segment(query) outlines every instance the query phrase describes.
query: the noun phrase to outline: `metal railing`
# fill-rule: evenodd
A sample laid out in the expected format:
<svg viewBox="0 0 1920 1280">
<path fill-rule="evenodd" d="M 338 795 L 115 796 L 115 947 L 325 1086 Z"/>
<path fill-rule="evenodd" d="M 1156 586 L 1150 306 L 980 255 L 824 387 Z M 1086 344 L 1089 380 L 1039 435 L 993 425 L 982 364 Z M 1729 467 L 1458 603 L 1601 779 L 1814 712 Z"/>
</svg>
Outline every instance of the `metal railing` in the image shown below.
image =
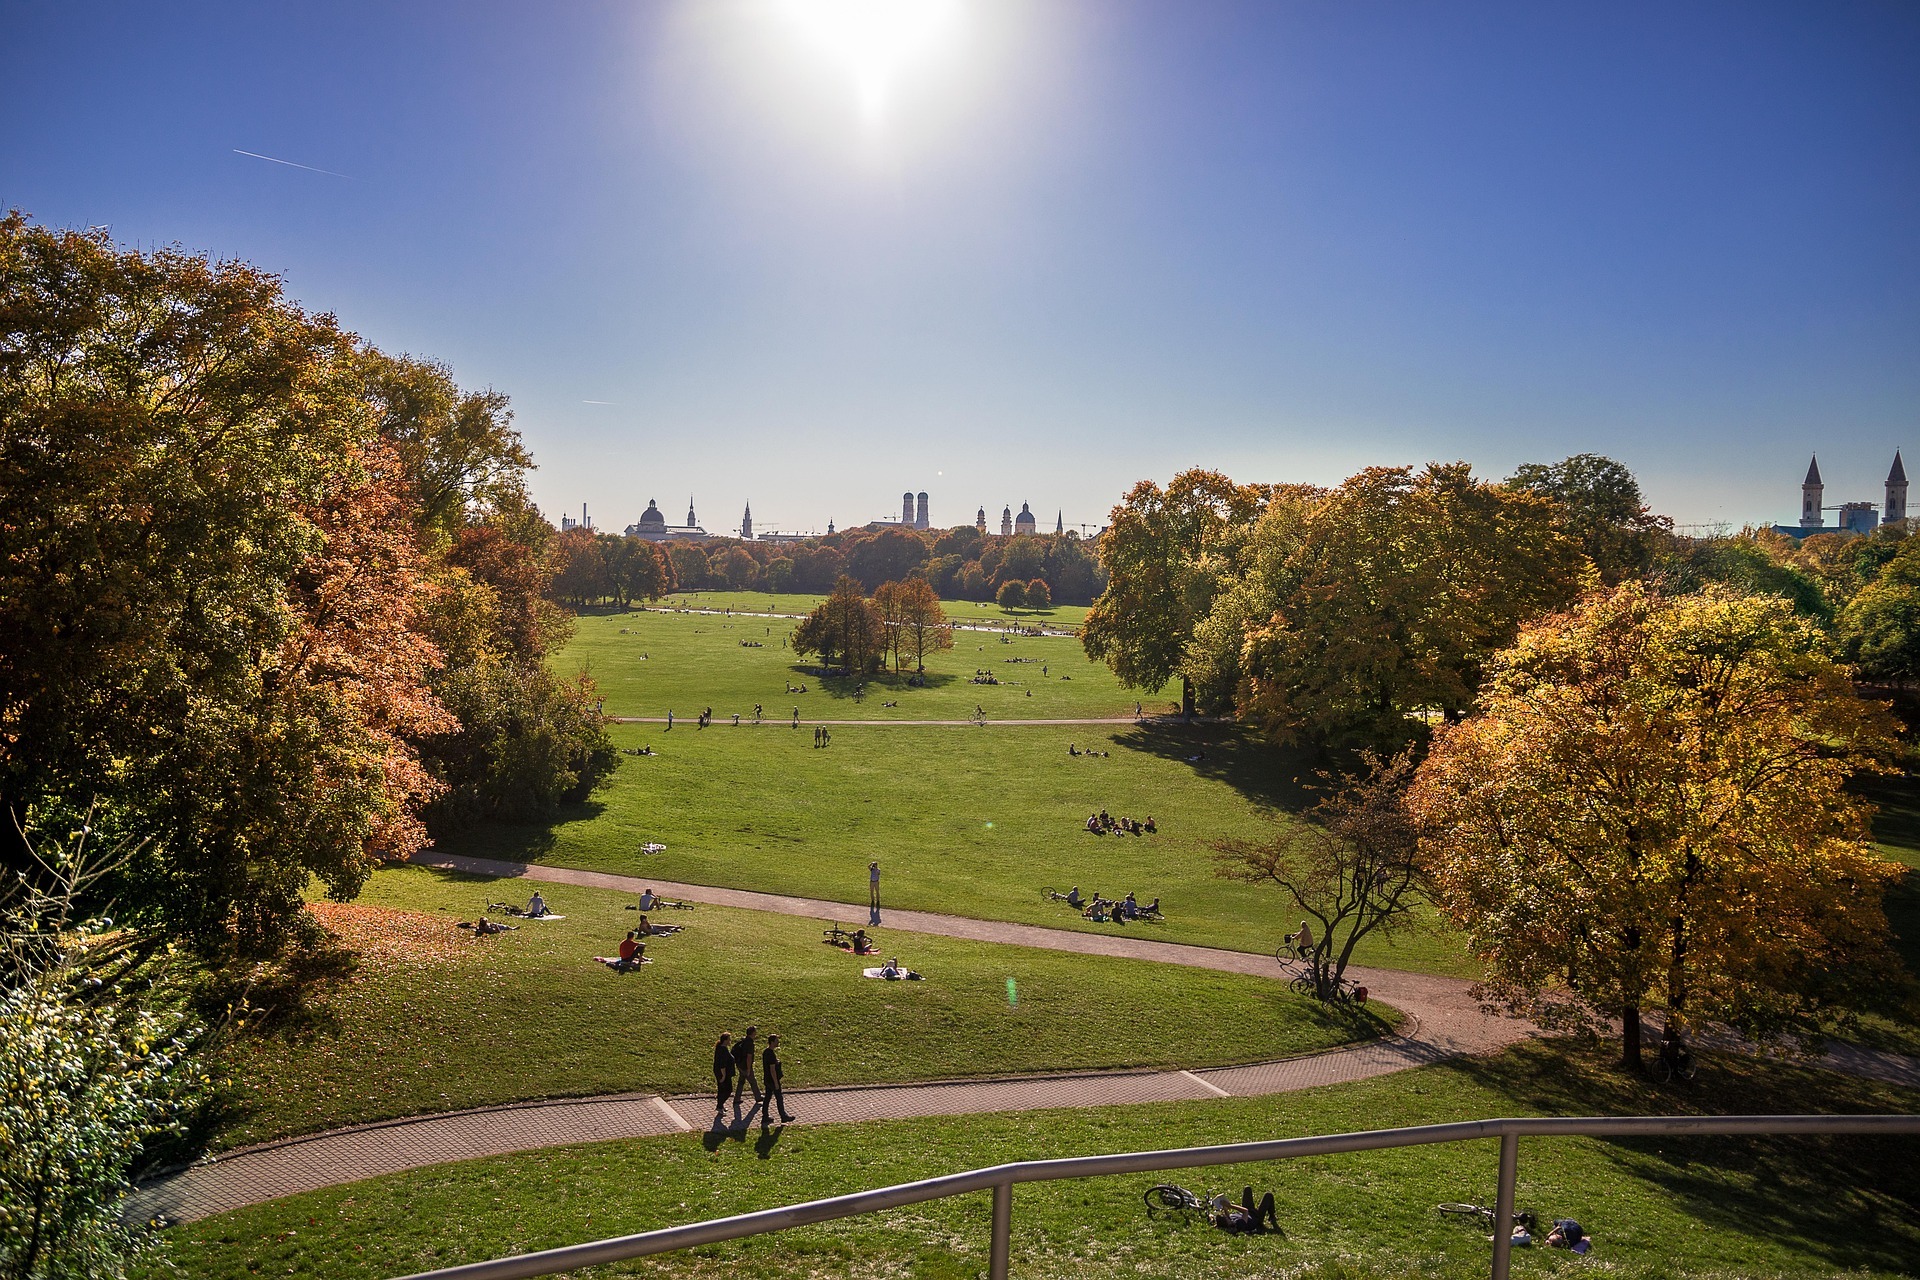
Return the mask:
<svg viewBox="0 0 1920 1280">
<path fill-rule="evenodd" d="M 993 1193 L 989 1280 L 1007 1280 L 1009 1263 L 1013 1188 L 1016 1183 L 1085 1178 L 1495 1138 L 1499 1140 L 1499 1171 L 1491 1265 L 1492 1280 L 1508 1280 L 1511 1242 L 1508 1225 L 1512 1220 L 1520 1136 L 1599 1137 L 1710 1135 L 1920 1134 L 1920 1115 L 1656 1116 L 1652 1117 L 1541 1117 L 1490 1119 L 1332 1135 L 1156 1151 L 1017 1162 L 715 1220 L 414 1274 L 401 1280 L 517 1280 L 788 1229 L 980 1191 Z"/>
</svg>

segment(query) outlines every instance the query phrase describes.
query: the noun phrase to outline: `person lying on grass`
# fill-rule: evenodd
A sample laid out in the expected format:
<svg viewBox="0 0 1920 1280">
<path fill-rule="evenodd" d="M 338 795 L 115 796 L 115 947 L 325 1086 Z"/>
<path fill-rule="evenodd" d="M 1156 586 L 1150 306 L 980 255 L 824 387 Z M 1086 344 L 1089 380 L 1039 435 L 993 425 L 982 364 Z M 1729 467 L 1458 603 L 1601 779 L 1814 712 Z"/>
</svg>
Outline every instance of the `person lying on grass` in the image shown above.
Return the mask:
<svg viewBox="0 0 1920 1280">
<path fill-rule="evenodd" d="M 914 971 L 901 967 L 897 956 L 889 959 L 881 968 L 879 977 L 889 981 L 904 980 L 923 980 L 921 975 Z"/>
<path fill-rule="evenodd" d="M 665 937 L 682 931 L 683 926 L 673 925 L 656 925 L 651 923 L 647 915 L 642 914 L 635 932 L 642 938 L 651 937 Z"/>
<path fill-rule="evenodd" d="M 476 937 L 490 935 L 512 930 L 517 927 L 494 922 L 483 915 L 477 921 L 470 924 L 466 922 L 460 922 L 458 927 L 465 929 L 471 929 Z"/>
<path fill-rule="evenodd" d="M 1269 1190 L 1256 1205 L 1251 1186 L 1245 1186 L 1239 1204 L 1228 1201 L 1223 1194 L 1214 1197 L 1209 1218 L 1213 1225 L 1230 1233 L 1259 1233 L 1269 1229 L 1279 1231 L 1274 1194 Z"/>
</svg>

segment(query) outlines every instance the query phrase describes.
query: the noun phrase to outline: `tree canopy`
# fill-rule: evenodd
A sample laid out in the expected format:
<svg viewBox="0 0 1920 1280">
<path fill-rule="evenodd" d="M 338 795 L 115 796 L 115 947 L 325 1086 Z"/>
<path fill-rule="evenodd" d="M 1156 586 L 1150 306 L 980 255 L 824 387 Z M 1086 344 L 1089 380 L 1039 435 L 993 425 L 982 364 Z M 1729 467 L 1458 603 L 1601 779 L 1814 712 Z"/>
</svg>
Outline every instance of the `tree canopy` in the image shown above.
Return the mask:
<svg viewBox="0 0 1920 1280">
<path fill-rule="evenodd" d="M 1409 795 L 1438 902 L 1488 964 L 1488 992 L 1555 1025 L 1589 1025 L 1596 1015 L 1624 1019 L 1627 1061 L 1638 1065 L 1640 1011 L 1658 1005 L 1676 1025 L 1717 1019 L 1756 1036 L 1816 1035 L 1846 998 L 1892 966 L 1880 892 L 1899 870 L 1875 856 L 1867 834 L 1868 807 L 1848 794 L 1847 780 L 1890 747 L 1890 723 L 1881 708 L 1855 696 L 1845 671 L 1824 655 L 1818 631 L 1780 599 L 1718 589 L 1671 599 L 1627 583 L 1530 627 L 1493 665 L 1476 717 L 1439 731 Z"/>
</svg>

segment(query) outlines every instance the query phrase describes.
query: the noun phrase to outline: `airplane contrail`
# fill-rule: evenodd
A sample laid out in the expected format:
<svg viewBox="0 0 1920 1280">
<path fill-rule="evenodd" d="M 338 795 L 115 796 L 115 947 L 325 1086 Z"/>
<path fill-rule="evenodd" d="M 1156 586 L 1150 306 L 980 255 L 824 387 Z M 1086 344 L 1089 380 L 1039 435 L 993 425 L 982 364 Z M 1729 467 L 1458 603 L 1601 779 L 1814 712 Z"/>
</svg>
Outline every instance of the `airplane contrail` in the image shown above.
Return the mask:
<svg viewBox="0 0 1920 1280">
<path fill-rule="evenodd" d="M 583 400 L 582 403 L 592 405 L 612 406 L 618 402 L 611 402 L 596 400 Z"/>
<path fill-rule="evenodd" d="M 346 180 L 354 180 L 350 176 L 333 171 L 297 163 L 258 153 L 235 148 L 234 153 L 283 165 L 326 175 L 340 177 Z"/>
</svg>

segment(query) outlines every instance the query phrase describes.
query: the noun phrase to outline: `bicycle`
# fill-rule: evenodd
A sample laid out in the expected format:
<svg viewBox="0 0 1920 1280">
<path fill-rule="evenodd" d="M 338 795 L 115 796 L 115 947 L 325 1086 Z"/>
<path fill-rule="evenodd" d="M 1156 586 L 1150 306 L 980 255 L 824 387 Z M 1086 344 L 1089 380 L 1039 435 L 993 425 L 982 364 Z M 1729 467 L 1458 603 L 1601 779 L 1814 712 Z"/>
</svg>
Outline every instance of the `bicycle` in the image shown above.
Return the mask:
<svg viewBox="0 0 1920 1280">
<path fill-rule="evenodd" d="M 1444 1202 L 1436 1206 L 1438 1211 L 1444 1215 L 1464 1217 L 1478 1216 L 1487 1230 L 1491 1230 L 1497 1215 L 1494 1208 L 1468 1202 Z M 1537 1223 L 1537 1216 L 1531 1210 L 1515 1211 L 1512 1217 L 1512 1225 L 1532 1234 Z"/>
<path fill-rule="evenodd" d="M 1697 1062 L 1690 1048 L 1680 1036 L 1676 1034 L 1664 1040 L 1659 1054 L 1654 1061 L 1650 1070 L 1652 1077 L 1657 1083 L 1666 1084 L 1676 1079 L 1684 1083 L 1693 1081 L 1697 1073 Z"/>
<path fill-rule="evenodd" d="M 1198 1213 L 1210 1217 L 1212 1198 L 1204 1194 L 1197 1194 L 1177 1184 L 1164 1183 L 1153 1186 L 1142 1194 L 1148 1217 L 1153 1218 L 1156 1209 L 1183 1214 Z"/>
<path fill-rule="evenodd" d="M 1058 891 L 1055 887 L 1048 886 L 1041 891 L 1043 902 L 1063 902 L 1076 907 L 1082 904 L 1074 902 L 1070 893 Z"/>
</svg>

